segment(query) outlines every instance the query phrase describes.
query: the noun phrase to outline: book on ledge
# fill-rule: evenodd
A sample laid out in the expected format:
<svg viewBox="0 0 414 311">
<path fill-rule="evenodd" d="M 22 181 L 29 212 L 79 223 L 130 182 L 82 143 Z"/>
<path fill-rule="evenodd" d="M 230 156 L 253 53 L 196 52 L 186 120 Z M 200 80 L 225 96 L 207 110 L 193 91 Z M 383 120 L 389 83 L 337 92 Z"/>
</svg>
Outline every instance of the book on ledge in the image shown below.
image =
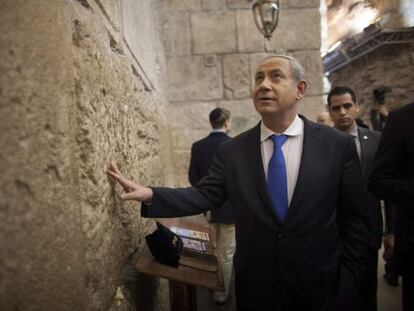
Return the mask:
<svg viewBox="0 0 414 311">
<path fill-rule="evenodd" d="M 194 239 L 198 240 L 209 241 L 210 239 L 209 235 L 207 232 L 203 232 L 189 229 L 175 226 L 171 226 L 170 229 L 172 231 L 178 235 L 182 237 Z"/>
<path fill-rule="evenodd" d="M 180 264 L 186 265 L 203 270 L 212 271 L 217 271 L 218 267 L 218 263 L 217 258 L 212 246 L 209 233 L 176 226 L 171 226 L 169 229 L 181 237 L 183 243 L 183 247 L 180 260 Z"/>
</svg>

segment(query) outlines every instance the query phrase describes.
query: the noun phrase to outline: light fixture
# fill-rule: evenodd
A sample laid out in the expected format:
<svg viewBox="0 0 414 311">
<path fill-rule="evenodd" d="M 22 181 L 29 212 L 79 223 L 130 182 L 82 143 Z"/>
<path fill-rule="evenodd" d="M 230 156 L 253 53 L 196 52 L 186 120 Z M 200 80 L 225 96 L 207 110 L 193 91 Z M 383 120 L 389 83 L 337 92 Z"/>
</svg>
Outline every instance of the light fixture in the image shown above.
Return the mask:
<svg viewBox="0 0 414 311">
<path fill-rule="evenodd" d="M 276 29 L 278 22 L 279 18 L 280 4 L 280 0 L 257 0 L 252 6 L 255 23 L 258 29 L 263 35 L 266 39 L 270 39 L 274 30 Z"/>
</svg>

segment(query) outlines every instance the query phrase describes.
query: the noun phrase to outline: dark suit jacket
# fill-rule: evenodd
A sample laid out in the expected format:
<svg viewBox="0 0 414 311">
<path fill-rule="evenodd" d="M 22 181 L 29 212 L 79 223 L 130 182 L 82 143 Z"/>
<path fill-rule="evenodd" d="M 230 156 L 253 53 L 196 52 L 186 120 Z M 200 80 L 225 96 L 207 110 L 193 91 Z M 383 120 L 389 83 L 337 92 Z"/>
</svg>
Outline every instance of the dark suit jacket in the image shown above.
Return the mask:
<svg viewBox="0 0 414 311">
<path fill-rule="evenodd" d="M 189 172 L 189 180 L 191 185 L 194 186 L 204 177 L 208 174 L 208 171 L 216 151 L 222 143 L 231 138 L 223 132 L 212 132 L 205 138 L 194 143 L 191 150 L 191 158 Z M 222 206 L 219 206 L 211 210 L 211 223 L 219 223 L 234 224 L 234 218 L 232 208 L 227 200 Z"/>
<path fill-rule="evenodd" d="M 260 145 L 260 124 L 221 145 L 216 154 L 207 176 L 194 187 L 183 189 L 153 188 L 154 194 L 151 206 L 143 205 L 141 212 L 144 217 L 178 217 L 200 213 L 220 205 L 228 198 L 233 207 L 236 230 L 236 253 L 234 257 L 234 265 L 236 276 L 236 295 L 238 308 L 248 310 L 325 310 L 330 303 L 330 310 L 352 310 L 351 301 L 356 295 L 356 285 L 364 271 L 368 237 L 364 215 L 366 193 L 360 178 L 360 165 L 353 138 L 334 129 L 311 122 L 301 116 L 304 122 L 304 134 L 303 151 L 296 188 L 283 225 L 275 213 L 267 190 Z"/>
<path fill-rule="evenodd" d="M 369 177 L 373 167 L 374 160 L 381 134 L 378 132 L 367 129 L 362 127 L 358 127 L 359 139 L 361 147 L 361 174 L 364 185 L 368 184 Z M 383 231 L 383 221 L 381 211 L 380 199 L 376 198 L 367 188 L 368 194 L 368 199 L 369 203 L 367 209 L 370 225 L 371 232 L 370 247 L 376 250 L 381 247 Z"/>
<path fill-rule="evenodd" d="M 395 228 L 396 243 L 395 248 L 395 252 L 396 258 L 403 269 L 405 264 L 404 259 L 406 252 L 414 252 L 414 137 L 414 103 L 412 103 L 390 114 L 386 125 L 383 131 L 370 180 L 369 187 L 374 194 L 381 198 L 395 202 L 397 206 L 397 216 Z"/>
</svg>

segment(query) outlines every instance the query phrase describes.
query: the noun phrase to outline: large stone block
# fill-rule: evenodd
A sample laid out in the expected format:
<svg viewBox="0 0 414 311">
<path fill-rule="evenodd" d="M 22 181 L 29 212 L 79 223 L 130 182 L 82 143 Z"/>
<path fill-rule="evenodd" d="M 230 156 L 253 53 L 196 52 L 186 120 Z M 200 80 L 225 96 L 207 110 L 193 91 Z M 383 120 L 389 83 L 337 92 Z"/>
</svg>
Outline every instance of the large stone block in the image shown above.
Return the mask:
<svg viewBox="0 0 414 311">
<path fill-rule="evenodd" d="M 269 50 L 282 49 L 294 50 L 313 49 L 319 49 L 321 45 L 321 21 L 319 9 L 314 9 L 286 10 L 281 12 L 279 23 L 271 39 L 270 38 Z"/>
<path fill-rule="evenodd" d="M 163 7 L 167 10 L 195 10 L 200 10 L 201 6 L 202 0 L 162 0 Z"/>
<path fill-rule="evenodd" d="M 227 6 L 228 8 L 233 9 L 251 9 L 254 1 L 252 0 L 226 0 Z"/>
<path fill-rule="evenodd" d="M 250 80 L 249 59 L 249 55 L 237 54 L 231 54 L 223 56 L 223 73 L 225 93 L 225 98 L 245 98 L 249 96 L 250 92 Z"/>
<path fill-rule="evenodd" d="M 158 79 L 160 76 L 159 68 L 160 60 L 163 56 L 163 47 L 159 33 L 157 28 L 158 26 L 159 13 L 153 2 L 147 1 L 123 0 L 122 5 L 123 36 L 128 45 L 129 48 L 134 57 L 139 62 L 139 67 L 143 69 L 145 77 L 148 77 L 153 85 L 158 85 Z"/>
<path fill-rule="evenodd" d="M 236 51 L 236 38 L 235 17 L 233 12 L 204 12 L 202 13 L 194 13 L 191 15 L 192 33 L 193 45 L 194 53 L 198 54 L 215 53 L 228 53 Z"/>
<path fill-rule="evenodd" d="M 283 12 L 284 9 L 301 8 L 319 8 L 320 6 L 320 1 L 322 0 L 291 0 L 287 1 L 281 1 L 281 11 Z"/>
<path fill-rule="evenodd" d="M 164 39 L 166 54 L 169 55 L 178 56 L 187 55 L 191 54 L 191 41 L 190 18 L 188 12 L 172 12 L 166 15 L 166 23 L 164 27 Z"/>
<path fill-rule="evenodd" d="M 322 96 L 306 96 L 301 100 L 299 102 L 299 113 L 304 115 L 307 118 L 312 121 L 316 121 L 316 117 L 320 112 L 325 110 L 324 100 Z"/>
<path fill-rule="evenodd" d="M 250 99 L 245 99 L 243 100 L 228 100 L 219 102 L 218 106 L 230 110 L 231 114 L 232 122 L 232 127 L 231 131 L 229 135 L 233 137 L 253 127 L 257 124 L 260 119 L 260 115 L 256 111 L 254 108 L 253 101 Z"/>
<path fill-rule="evenodd" d="M 179 176 L 181 175 L 182 177 L 186 176 L 186 178 L 188 182 L 188 172 L 190 161 L 191 156 L 190 155 L 190 150 L 174 150 L 173 152 L 174 166 L 174 170 L 176 175 Z M 183 182 L 184 178 L 181 178 L 180 179 L 180 184 Z"/>
<path fill-rule="evenodd" d="M 323 84 L 322 65 L 322 61 L 321 56 L 319 50 L 311 50 L 307 51 L 292 52 L 292 56 L 296 58 L 302 65 L 304 67 L 306 79 L 308 82 L 308 88 L 306 93 L 309 95 L 321 95 L 323 92 Z"/>
<path fill-rule="evenodd" d="M 181 57 L 171 57 L 167 59 L 168 87 L 169 101 L 212 100 L 222 98 L 223 94 L 223 90 L 220 63 L 216 61 L 215 64 L 206 63 L 207 59 L 203 56 Z"/>
<path fill-rule="evenodd" d="M 202 0 L 202 8 L 205 10 L 223 10 L 225 4 L 225 0 Z"/>
<path fill-rule="evenodd" d="M 2 310 L 89 310 L 85 287 L 85 242 L 82 226 L 81 207 L 79 203 L 77 171 L 79 159 L 73 149 L 74 140 L 72 134 L 75 129 L 73 91 L 74 87 L 72 41 L 70 10 L 66 2 L 58 1 L 39 2 L 15 0 L 4 0 L 0 6 L 0 73 L 0 167 L 1 171 L 0 182 L 0 305 Z M 80 10 L 88 11 L 79 5 Z"/>
<path fill-rule="evenodd" d="M 178 130 L 173 130 L 172 134 L 173 138 L 173 147 L 177 149 L 187 149 L 187 150 L 191 149 L 192 144 L 197 141 L 205 137 L 210 133 L 211 129 L 206 126 L 205 130 L 201 129 L 197 130 L 194 130 L 186 128 L 182 128 Z"/>
<path fill-rule="evenodd" d="M 175 183 L 174 187 L 185 188 L 191 186 L 188 179 L 188 172 L 185 172 L 185 169 L 183 169 L 183 173 L 175 175 Z M 191 219 L 192 222 L 193 220 L 189 217 L 184 217 L 187 219 Z"/>
<path fill-rule="evenodd" d="M 119 30 L 120 22 L 119 23 L 120 14 L 119 1 L 107 0 L 99 0 L 95 1 L 98 2 L 103 10 L 104 11 L 104 15 L 108 18 L 111 24 L 118 30 Z"/>
<path fill-rule="evenodd" d="M 264 52 L 264 38 L 257 28 L 254 21 L 252 11 L 250 10 L 240 10 L 236 12 L 237 37 L 238 49 L 241 52 Z"/>
<path fill-rule="evenodd" d="M 169 120 L 171 128 L 175 130 L 179 130 L 183 131 L 189 129 L 194 130 L 209 131 L 210 127 L 209 120 L 209 113 L 217 106 L 215 102 L 200 102 L 182 103 L 178 102 L 169 107 L 169 114 L 170 118 Z"/>
</svg>

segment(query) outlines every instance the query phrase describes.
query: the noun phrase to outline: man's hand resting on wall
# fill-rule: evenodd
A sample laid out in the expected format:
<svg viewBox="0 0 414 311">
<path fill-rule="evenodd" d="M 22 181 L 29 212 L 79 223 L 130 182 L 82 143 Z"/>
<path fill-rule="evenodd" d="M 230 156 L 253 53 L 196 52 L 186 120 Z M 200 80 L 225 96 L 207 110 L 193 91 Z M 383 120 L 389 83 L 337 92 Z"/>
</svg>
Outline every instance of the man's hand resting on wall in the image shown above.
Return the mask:
<svg viewBox="0 0 414 311">
<path fill-rule="evenodd" d="M 114 163 L 110 162 L 108 167 L 107 174 L 113 177 L 123 188 L 125 192 L 120 195 L 122 200 L 133 200 L 147 203 L 151 202 L 153 196 L 153 192 L 151 188 L 146 187 L 139 185 L 128 179 L 122 174 Z"/>
</svg>

